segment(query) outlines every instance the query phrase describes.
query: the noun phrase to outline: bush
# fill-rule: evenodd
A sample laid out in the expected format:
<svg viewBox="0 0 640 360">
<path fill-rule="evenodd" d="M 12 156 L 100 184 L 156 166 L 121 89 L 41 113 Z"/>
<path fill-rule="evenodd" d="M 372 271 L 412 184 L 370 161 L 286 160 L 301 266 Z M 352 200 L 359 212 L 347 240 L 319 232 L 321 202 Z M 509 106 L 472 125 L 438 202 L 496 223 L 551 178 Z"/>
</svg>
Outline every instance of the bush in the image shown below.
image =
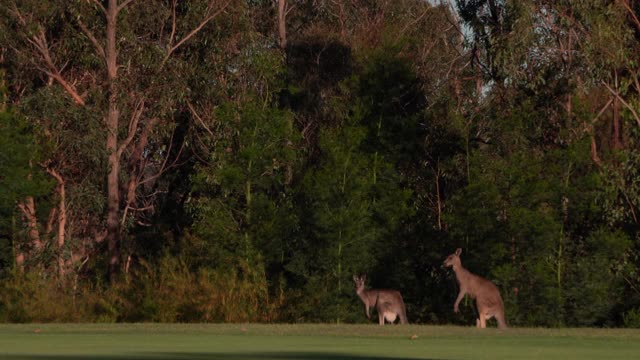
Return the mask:
<svg viewBox="0 0 640 360">
<path fill-rule="evenodd" d="M 640 328 L 640 309 L 631 309 L 623 314 L 623 322 L 625 327 L 630 328 Z"/>
<path fill-rule="evenodd" d="M 174 258 L 163 258 L 156 264 L 141 262 L 137 269 L 117 282 L 107 287 L 95 286 L 87 281 L 71 286 L 59 286 L 58 282 L 35 273 L 15 274 L 0 285 L 0 321 L 5 322 L 177 322 L 252 322 L 269 321 L 277 317 L 278 311 L 276 304 L 270 301 L 264 269 L 260 266 L 251 266 L 239 260 L 236 267 L 227 269 L 201 269 L 190 270 L 184 262 Z"/>
</svg>

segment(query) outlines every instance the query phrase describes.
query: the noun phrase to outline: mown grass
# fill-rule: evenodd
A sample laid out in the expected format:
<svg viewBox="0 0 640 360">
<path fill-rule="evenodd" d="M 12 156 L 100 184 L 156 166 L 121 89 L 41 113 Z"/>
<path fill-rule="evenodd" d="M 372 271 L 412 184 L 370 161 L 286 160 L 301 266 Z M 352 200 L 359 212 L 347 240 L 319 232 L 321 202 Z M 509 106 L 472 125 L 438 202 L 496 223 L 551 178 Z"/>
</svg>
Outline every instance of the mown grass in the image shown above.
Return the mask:
<svg viewBox="0 0 640 360">
<path fill-rule="evenodd" d="M 487 329 L 481 330 L 469 327 L 408 325 L 402 326 L 307 324 L 301 325 L 221 324 L 23 324 L 19 325 L 0 325 L 0 359 L 175 359 L 286 360 L 345 360 L 364 359 L 383 360 L 402 359 L 407 360 L 424 359 L 640 359 L 640 331 L 619 329 L 526 329 L 512 328 L 507 330 Z"/>
</svg>

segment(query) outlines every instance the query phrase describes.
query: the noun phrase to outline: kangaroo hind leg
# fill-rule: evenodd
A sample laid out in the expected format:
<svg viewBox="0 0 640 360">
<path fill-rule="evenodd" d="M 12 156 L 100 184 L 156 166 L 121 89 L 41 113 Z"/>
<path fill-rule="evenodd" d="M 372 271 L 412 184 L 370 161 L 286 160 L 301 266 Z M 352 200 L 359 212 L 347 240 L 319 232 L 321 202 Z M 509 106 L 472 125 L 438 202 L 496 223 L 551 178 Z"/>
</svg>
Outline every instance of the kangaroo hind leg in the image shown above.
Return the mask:
<svg viewBox="0 0 640 360">
<path fill-rule="evenodd" d="M 486 314 L 481 312 L 479 315 L 479 327 L 482 328 L 486 328 L 486 322 L 487 318 Z"/>
</svg>

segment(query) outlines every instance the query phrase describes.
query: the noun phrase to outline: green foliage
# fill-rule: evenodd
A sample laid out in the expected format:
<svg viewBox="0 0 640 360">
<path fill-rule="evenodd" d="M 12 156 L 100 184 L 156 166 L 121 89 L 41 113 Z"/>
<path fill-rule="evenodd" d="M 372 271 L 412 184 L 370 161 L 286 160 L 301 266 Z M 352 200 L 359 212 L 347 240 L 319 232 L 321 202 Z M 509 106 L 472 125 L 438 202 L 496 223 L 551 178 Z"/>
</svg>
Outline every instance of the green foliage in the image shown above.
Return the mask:
<svg viewBox="0 0 640 360">
<path fill-rule="evenodd" d="M 630 328 L 640 328 L 640 311 L 636 309 L 632 309 L 623 314 L 623 323 L 625 327 Z"/>
<path fill-rule="evenodd" d="M 253 322 L 272 320 L 277 306 L 269 297 L 264 269 L 241 261 L 233 268 L 214 270 L 203 268 L 194 271 L 178 258 L 164 257 L 154 264 L 143 262 L 124 278 L 108 287 L 98 286 L 78 279 L 73 287 L 59 288 L 54 282 L 43 278 L 36 272 L 21 274 L 15 273 L 0 285 L 0 321 L 17 323 L 34 322 Z"/>
<path fill-rule="evenodd" d="M 34 129 L 24 118 L 10 113 L 1 112 L 0 117 L 0 147 L 3 151 L 0 155 L 0 166 L 2 190 L 0 194 L 0 210 L 4 213 L 3 220 L 12 211 L 15 200 L 28 195 L 39 196 L 46 194 L 51 184 L 45 178 L 44 172 L 38 164 L 41 157 L 41 150 L 34 140 Z M 3 227 L 9 225 L 2 222 Z"/>
<path fill-rule="evenodd" d="M 624 234 L 610 235 L 602 231 L 602 213 L 592 206 L 601 193 L 601 184 L 587 156 L 587 141 L 578 141 L 565 148 L 553 148 L 538 152 L 536 144 L 545 131 L 536 133 L 538 113 L 529 111 L 529 103 L 521 103 L 522 109 L 512 109 L 512 115 L 501 116 L 496 119 L 500 135 L 493 148 L 475 150 L 471 159 L 471 182 L 453 198 L 452 213 L 448 215 L 452 236 L 459 245 L 468 249 L 462 263 L 470 269 L 493 280 L 501 288 L 511 323 L 556 326 L 565 324 L 602 325 L 602 319 L 608 317 L 613 305 L 604 294 L 620 291 L 612 289 L 621 276 L 592 269 L 611 266 L 610 260 L 603 260 L 605 248 L 615 252 L 616 246 L 623 255 L 629 245 Z M 584 244 L 596 244 L 602 244 L 603 248 L 591 248 Z"/>
<path fill-rule="evenodd" d="M 39 322 L 67 322 L 94 321 L 93 315 L 90 308 L 84 308 L 76 303 L 76 295 L 61 289 L 53 282 L 40 276 L 36 271 L 25 274 L 20 274 L 15 271 L 4 279 L 0 287 L 0 321 L 16 323 Z"/>
<path fill-rule="evenodd" d="M 194 225 L 195 234 L 202 242 L 205 251 L 200 253 L 201 260 L 218 267 L 237 256 L 253 261 L 264 251 L 269 251 L 267 261 L 276 261 L 285 249 L 284 241 L 295 228 L 295 219 L 290 212 L 290 198 L 285 195 L 296 160 L 295 150 L 299 137 L 292 125 L 292 119 L 288 113 L 272 108 L 250 103 L 242 109 L 237 109 L 228 104 L 220 109 L 216 117 L 220 120 L 220 130 L 224 135 L 217 143 L 211 155 L 209 166 L 200 167 L 194 179 L 194 191 L 198 195 L 191 206 L 197 220 Z"/>
<path fill-rule="evenodd" d="M 567 300 L 570 313 L 573 318 L 569 319 L 569 323 L 585 326 L 612 325 L 611 318 L 612 312 L 619 302 L 612 294 L 621 293 L 625 284 L 624 279 L 625 275 L 623 265 L 626 261 L 631 250 L 632 243 L 625 234 L 619 231 L 612 232 L 608 229 L 598 229 L 592 233 L 580 247 L 575 261 L 571 268 L 572 272 L 569 276 L 570 283 L 575 285 L 567 291 Z"/>
<path fill-rule="evenodd" d="M 41 158 L 42 150 L 34 140 L 34 129 L 24 118 L 8 112 L 0 112 L 0 164 L 0 203 L 0 248 L 1 252 L 0 259 L 0 276 L 6 275 L 13 266 L 14 247 L 19 246 L 18 228 L 16 226 L 19 218 L 15 208 L 16 201 L 21 201 L 27 196 L 39 197 L 45 195 L 51 190 L 52 184 L 39 164 Z"/>
<path fill-rule="evenodd" d="M 135 322 L 145 321 L 162 322 L 252 322 L 268 320 L 273 307 L 269 300 L 264 269 L 240 261 L 236 266 L 225 269 L 214 270 L 203 268 L 194 271 L 178 258 L 162 257 L 156 265 L 143 262 L 128 278 L 117 286 L 107 290 L 110 305 L 115 307 L 114 312 L 118 316 L 116 321 Z"/>
<path fill-rule="evenodd" d="M 118 78 L 111 83 L 105 72 L 105 18 L 97 1 L 6 1 L 0 4 L 0 29 L 2 105 L 13 104 L 11 111 L 0 113 L 0 278 L 0 321 L 193 322 L 244 321 L 367 322 L 350 280 L 353 273 L 368 273 L 369 286 L 401 290 L 412 322 L 473 324 L 477 315 L 467 299 L 459 316 L 450 311 L 457 289 L 451 272 L 441 269 L 442 260 L 457 247 L 462 247 L 464 267 L 497 283 L 505 300 L 508 321 L 515 326 L 638 326 L 640 303 L 640 238 L 638 231 L 640 204 L 640 163 L 638 118 L 637 10 L 612 1 L 456 1 L 457 7 L 414 0 L 352 2 L 347 8 L 334 1 L 295 2 L 287 14 L 288 48 L 276 47 L 274 28 L 277 13 L 274 1 L 230 1 L 221 11 L 208 0 L 177 2 L 155 0 L 130 2 L 118 12 Z M 113 100 L 121 116 L 116 138 L 120 164 L 118 221 L 125 268 L 121 278 L 104 285 L 108 253 L 104 242 L 107 163 L 105 117 Z M 25 275 L 12 268 L 30 230 L 14 204 L 28 196 L 34 197 L 43 252 L 28 255 Z M 55 169 L 65 181 L 67 219 L 62 257 L 68 264 L 66 278 L 51 277 L 56 254 L 59 192 L 45 168 Z M 81 96 L 85 105 L 74 105 L 72 92 Z M 219 11 L 216 16 L 203 23 L 203 14 Z"/>
<path fill-rule="evenodd" d="M 350 277 L 355 273 L 369 272 L 384 265 L 381 261 L 393 254 L 399 228 L 411 212 L 409 206 L 410 190 L 401 186 L 402 178 L 395 165 L 400 162 L 395 154 L 407 154 L 398 148 L 416 146 L 417 123 L 415 114 L 419 109 L 413 104 L 417 80 L 406 64 L 396 58 L 379 55 L 364 67 L 363 73 L 350 79 L 348 85 L 342 87 L 343 95 L 350 103 L 335 100 L 336 113 L 347 114 L 339 127 L 322 129 L 319 135 L 320 162 L 305 174 L 301 190 L 304 195 L 303 228 L 309 229 L 302 246 L 314 255 L 290 270 L 308 279 L 305 289 L 309 302 L 314 306 L 302 305 L 303 318 L 343 321 L 363 320 L 360 316 L 354 317 L 354 295 Z M 385 99 L 393 98 L 390 106 Z M 413 129 L 405 123 L 414 125 Z M 322 288 L 331 289 L 320 292 Z"/>
</svg>

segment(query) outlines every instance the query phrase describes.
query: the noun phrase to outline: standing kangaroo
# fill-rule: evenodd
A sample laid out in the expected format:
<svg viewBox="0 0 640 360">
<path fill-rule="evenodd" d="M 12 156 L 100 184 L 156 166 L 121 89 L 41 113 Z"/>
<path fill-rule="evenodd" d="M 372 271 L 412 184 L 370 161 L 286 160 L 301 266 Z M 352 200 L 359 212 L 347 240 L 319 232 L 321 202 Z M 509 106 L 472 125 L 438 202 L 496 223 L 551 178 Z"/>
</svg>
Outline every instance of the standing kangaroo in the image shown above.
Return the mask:
<svg viewBox="0 0 640 360">
<path fill-rule="evenodd" d="M 454 305 L 454 311 L 456 314 L 459 310 L 459 304 L 465 294 L 469 294 L 471 298 L 475 299 L 479 317 L 476 321 L 476 326 L 482 328 L 486 328 L 486 320 L 495 317 L 498 323 L 498 328 L 507 328 L 504 313 L 504 305 L 499 290 L 493 283 L 486 279 L 470 272 L 462 266 L 460 256 L 462 249 L 458 248 L 455 253 L 450 255 L 445 259 L 444 264 L 447 267 L 452 267 L 454 271 L 460 288 L 459 293 Z"/>
<path fill-rule="evenodd" d="M 383 289 L 374 289 L 366 290 L 365 287 L 366 275 L 359 276 L 353 275 L 356 293 L 365 305 L 366 315 L 370 320 L 370 307 L 375 307 L 378 313 L 379 321 L 379 325 L 384 325 L 385 320 L 391 323 L 393 323 L 398 316 L 401 324 L 408 324 L 404 302 L 400 292 L 395 290 Z"/>
</svg>

